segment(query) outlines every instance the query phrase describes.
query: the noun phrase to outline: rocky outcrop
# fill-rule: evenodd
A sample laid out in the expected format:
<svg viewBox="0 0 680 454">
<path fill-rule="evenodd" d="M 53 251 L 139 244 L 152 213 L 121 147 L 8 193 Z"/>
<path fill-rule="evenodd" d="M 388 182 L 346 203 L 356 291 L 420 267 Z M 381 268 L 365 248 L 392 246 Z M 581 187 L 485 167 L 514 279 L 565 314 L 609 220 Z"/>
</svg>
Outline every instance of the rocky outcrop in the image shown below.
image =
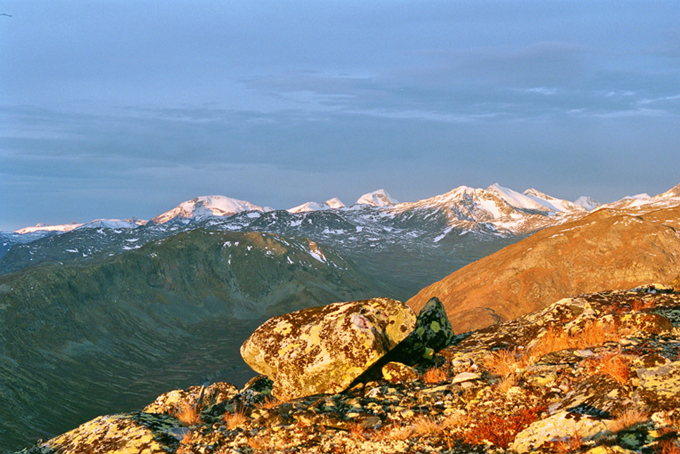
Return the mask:
<svg viewBox="0 0 680 454">
<path fill-rule="evenodd" d="M 469 334 L 456 336 L 455 344 L 442 349 L 433 359 L 411 367 L 391 362 L 384 379 L 361 381 L 341 393 L 309 396 L 283 401 L 272 398 L 272 381 L 260 375 L 240 390 L 224 384 L 167 392 L 142 412 L 97 418 L 70 432 L 22 451 L 26 454 L 144 452 L 211 453 L 377 453 L 555 453 L 676 453 L 680 447 L 680 293 L 659 293 L 659 287 L 649 287 L 628 291 L 596 293 L 561 300 L 540 311 Z M 621 323 L 629 319 L 650 319 L 656 323 Z M 191 418 L 177 412 L 181 408 L 195 410 Z"/>
<path fill-rule="evenodd" d="M 415 328 L 416 316 L 410 308 L 401 302 L 385 298 L 334 304 L 299 311 L 272 318 L 259 327 L 241 347 L 241 354 L 245 362 L 257 372 L 269 377 L 274 381 L 273 394 L 276 398 L 285 400 L 323 393 L 336 393 L 345 390 L 352 382 L 409 335 Z"/>
<path fill-rule="evenodd" d="M 431 359 L 434 353 L 442 349 L 450 344 L 454 337 L 454 332 L 443 305 L 436 297 L 430 300 L 419 312 L 416 321 L 415 328 L 411 334 L 390 353 L 390 358 L 399 361 L 411 364 L 421 362 L 425 359 Z"/>
<path fill-rule="evenodd" d="M 523 240 L 466 266 L 423 289 L 407 302 L 417 312 L 435 295 L 441 300 L 456 332 L 464 332 L 478 329 L 542 309 L 563 297 L 606 289 L 628 289 L 651 282 L 671 282 L 678 274 L 680 260 L 680 206 L 653 210 L 654 206 L 650 205 L 646 211 L 642 208 L 634 214 L 610 209 L 600 209 L 579 220 L 542 230 Z"/>
</svg>

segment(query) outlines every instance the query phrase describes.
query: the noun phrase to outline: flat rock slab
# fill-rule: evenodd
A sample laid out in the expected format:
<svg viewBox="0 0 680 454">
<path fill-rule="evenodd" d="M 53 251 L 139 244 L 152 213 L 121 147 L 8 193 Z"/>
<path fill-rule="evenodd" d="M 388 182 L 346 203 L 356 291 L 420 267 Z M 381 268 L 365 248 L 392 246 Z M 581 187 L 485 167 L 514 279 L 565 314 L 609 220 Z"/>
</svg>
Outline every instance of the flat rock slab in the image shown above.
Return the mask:
<svg viewBox="0 0 680 454">
<path fill-rule="evenodd" d="M 136 413 L 101 416 L 86 423 L 73 430 L 21 452 L 27 454 L 74 454 L 95 453 L 118 454 L 165 454 L 175 451 L 179 445 L 177 429 L 182 427 L 181 423 L 169 415 L 151 414 L 140 412 Z"/>
<path fill-rule="evenodd" d="M 257 372 L 267 376 L 274 382 L 272 393 L 278 399 L 285 400 L 317 394 L 342 392 L 360 375 L 415 330 L 416 317 L 411 308 L 402 302 L 386 298 L 375 299 L 333 304 L 299 311 L 272 318 L 259 327 L 241 347 L 241 354 L 245 362 Z"/>
</svg>

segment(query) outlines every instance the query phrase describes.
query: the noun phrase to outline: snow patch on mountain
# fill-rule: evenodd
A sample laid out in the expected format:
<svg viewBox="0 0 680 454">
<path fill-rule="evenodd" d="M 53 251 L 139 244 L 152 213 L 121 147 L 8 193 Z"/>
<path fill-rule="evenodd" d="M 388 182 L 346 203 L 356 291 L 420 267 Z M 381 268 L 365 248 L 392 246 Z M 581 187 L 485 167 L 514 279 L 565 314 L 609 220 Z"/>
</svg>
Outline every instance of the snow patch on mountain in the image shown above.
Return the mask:
<svg viewBox="0 0 680 454">
<path fill-rule="evenodd" d="M 553 197 L 531 188 L 524 191 L 524 194 L 540 204 L 556 212 L 568 212 L 581 211 L 585 209 L 585 207 L 573 202 Z"/>
<path fill-rule="evenodd" d="M 356 201 L 356 205 L 367 205 L 377 207 L 385 207 L 392 206 L 398 203 L 397 199 L 393 199 L 384 189 L 380 189 L 363 195 Z"/>
<path fill-rule="evenodd" d="M 37 224 L 36 226 L 26 227 L 15 231 L 15 233 L 22 234 L 32 233 L 39 232 L 67 232 L 76 229 L 84 224 L 73 222 L 69 224 L 57 225 L 53 225 Z"/>
<path fill-rule="evenodd" d="M 602 205 L 597 209 L 635 210 L 639 213 L 646 212 L 650 210 L 666 208 L 680 204 L 680 184 L 665 192 L 652 197 L 645 193 L 624 197 L 623 199 L 607 204 Z"/>
</svg>

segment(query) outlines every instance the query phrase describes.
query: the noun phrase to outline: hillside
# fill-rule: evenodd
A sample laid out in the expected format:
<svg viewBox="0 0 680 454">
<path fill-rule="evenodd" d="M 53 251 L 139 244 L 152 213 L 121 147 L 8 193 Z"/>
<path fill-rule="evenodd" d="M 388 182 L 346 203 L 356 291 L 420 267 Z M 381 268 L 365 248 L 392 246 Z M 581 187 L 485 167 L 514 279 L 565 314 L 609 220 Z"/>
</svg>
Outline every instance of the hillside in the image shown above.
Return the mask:
<svg viewBox="0 0 680 454">
<path fill-rule="evenodd" d="M 287 238 L 273 234 L 216 232 L 194 230 L 109 258 L 92 266 L 56 265 L 35 266 L 21 272 L 0 277 L 0 402 L 0 450 L 18 447 L 32 440 L 49 437 L 105 411 L 132 410 L 163 390 L 219 378 L 245 382 L 252 374 L 241 360 L 236 348 L 263 318 L 304 307 L 373 296 L 376 288 L 359 275 L 354 266 L 332 250 L 304 238 Z"/>
<path fill-rule="evenodd" d="M 646 211 L 639 207 L 634 216 L 625 211 L 603 208 L 573 222 L 544 229 L 523 240 L 462 268 L 443 279 L 423 289 L 407 302 L 417 311 L 432 297 L 437 296 L 444 305 L 456 332 L 463 332 L 477 329 L 541 309 L 563 297 L 606 289 L 620 289 L 631 288 L 647 282 L 671 282 L 680 272 L 680 206 L 656 209 L 652 206 Z"/>
</svg>

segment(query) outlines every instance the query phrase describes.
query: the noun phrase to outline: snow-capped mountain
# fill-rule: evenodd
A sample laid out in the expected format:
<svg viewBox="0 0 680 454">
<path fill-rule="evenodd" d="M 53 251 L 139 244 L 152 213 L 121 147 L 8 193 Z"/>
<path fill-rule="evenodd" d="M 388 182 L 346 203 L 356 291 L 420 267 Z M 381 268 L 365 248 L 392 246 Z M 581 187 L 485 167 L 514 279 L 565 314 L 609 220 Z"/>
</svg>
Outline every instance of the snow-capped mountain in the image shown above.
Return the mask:
<svg viewBox="0 0 680 454">
<path fill-rule="evenodd" d="M 249 202 L 218 195 L 214 196 L 201 196 L 182 203 L 177 207 L 162 214 L 152 219 L 153 223 L 162 224 L 177 218 L 183 219 L 198 218 L 209 216 L 232 216 L 238 213 L 250 211 L 264 212 L 271 210 L 253 204 Z"/>
<path fill-rule="evenodd" d="M 590 197 L 586 196 L 581 196 L 574 202 L 575 204 L 580 206 L 588 211 L 590 211 L 600 206 L 601 204 L 596 200 Z"/>
<path fill-rule="evenodd" d="M 367 205 L 377 207 L 387 207 L 392 206 L 398 203 L 398 201 L 394 199 L 383 189 L 377 190 L 363 195 L 356 201 L 356 205 Z"/>
<path fill-rule="evenodd" d="M 665 192 L 652 197 L 645 193 L 624 197 L 623 199 L 607 204 L 602 205 L 597 209 L 602 209 L 629 210 L 633 212 L 645 212 L 654 209 L 666 208 L 677 205 L 680 201 L 680 184 Z"/>
<path fill-rule="evenodd" d="M 301 213 L 305 212 L 325 210 L 332 209 L 338 209 L 345 208 L 344 203 L 337 198 L 332 198 L 321 204 L 314 202 L 308 202 L 286 210 L 291 213 Z"/>
<path fill-rule="evenodd" d="M 446 230 L 457 229 L 476 231 L 481 229 L 502 234 L 526 234 L 544 227 L 561 223 L 575 216 L 585 215 L 586 210 L 575 203 L 549 196 L 534 189 L 529 189 L 522 193 L 503 187 L 496 183 L 484 189 L 461 186 L 447 193 L 412 203 L 404 203 L 394 206 L 393 211 L 403 216 L 413 217 L 418 214 L 430 218 L 438 215 L 446 218 Z"/>
</svg>

